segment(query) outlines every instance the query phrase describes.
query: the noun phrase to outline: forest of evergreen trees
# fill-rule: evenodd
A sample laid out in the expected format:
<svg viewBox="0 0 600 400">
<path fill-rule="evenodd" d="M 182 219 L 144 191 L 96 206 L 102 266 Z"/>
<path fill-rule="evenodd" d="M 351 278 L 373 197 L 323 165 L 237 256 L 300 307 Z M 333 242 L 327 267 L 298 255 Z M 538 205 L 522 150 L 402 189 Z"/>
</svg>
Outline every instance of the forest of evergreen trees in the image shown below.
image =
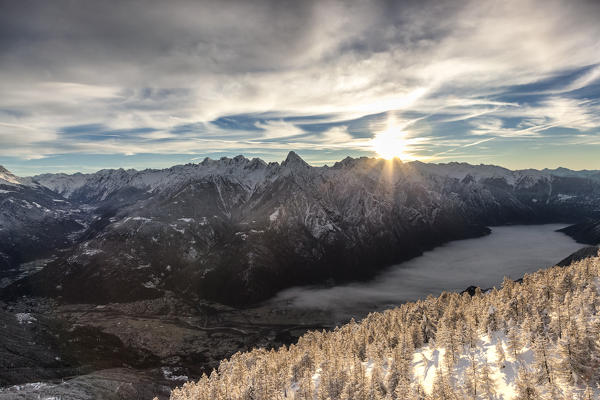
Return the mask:
<svg viewBox="0 0 600 400">
<path fill-rule="evenodd" d="M 600 320 L 599 316 L 600 256 L 576 262 L 568 267 L 555 267 L 524 276 L 522 284 L 505 279 L 500 290 L 495 288 L 485 293 L 478 291 L 472 296 L 467 294 L 445 293 L 380 313 L 372 313 L 359 323 L 353 321 L 330 332 L 310 332 L 302 337 L 297 344 L 275 350 L 258 349 L 245 353 L 239 353 L 221 362 L 219 368 L 195 383 L 188 383 L 172 392 L 172 400 L 259 399 L 353 400 L 425 399 L 586 399 L 598 399 L 600 376 Z"/>
</svg>

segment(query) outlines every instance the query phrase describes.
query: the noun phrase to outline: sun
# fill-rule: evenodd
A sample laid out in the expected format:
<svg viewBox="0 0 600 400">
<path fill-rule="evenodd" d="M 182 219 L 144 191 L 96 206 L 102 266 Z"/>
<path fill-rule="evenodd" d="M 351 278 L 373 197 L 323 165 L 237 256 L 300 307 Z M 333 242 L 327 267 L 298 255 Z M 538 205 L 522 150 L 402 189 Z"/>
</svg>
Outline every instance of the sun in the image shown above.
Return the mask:
<svg viewBox="0 0 600 400">
<path fill-rule="evenodd" d="M 381 157 L 389 160 L 395 158 L 406 158 L 407 154 L 406 154 L 408 143 L 405 134 L 398 125 L 392 124 L 388 124 L 388 127 L 384 130 L 377 133 L 371 141 L 372 149 Z"/>
</svg>

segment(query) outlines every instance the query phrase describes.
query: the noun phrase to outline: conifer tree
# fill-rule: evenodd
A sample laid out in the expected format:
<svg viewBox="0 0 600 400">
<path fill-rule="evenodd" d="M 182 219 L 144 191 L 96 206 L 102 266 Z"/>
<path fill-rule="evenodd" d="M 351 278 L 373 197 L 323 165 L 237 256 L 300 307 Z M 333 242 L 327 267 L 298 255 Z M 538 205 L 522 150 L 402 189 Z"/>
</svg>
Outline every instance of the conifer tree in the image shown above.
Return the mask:
<svg viewBox="0 0 600 400">
<path fill-rule="evenodd" d="M 478 369 L 478 363 L 474 353 L 473 349 L 469 349 L 468 357 L 469 361 L 469 365 L 466 371 L 465 376 L 465 387 L 466 391 L 470 398 L 476 399 L 478 395 L 479 382 Z"/>
<path fill-rule="evenodd" d="M 432 390 L 432 394 L 433 398 L 443 400 L 457 400 L 458 396 L 456 395 L 455 390 L 446 376 L 443 372 L 442 369 L 438 369 L 436 375 L 434 379 Z"/>
<path fill-rule="evenodd" d="M 558 343 L 558 356 L 557 371 L 566 382 L 570 384 L 576 384 L 578 379 L 577 372 L 577 333 L 575 326 L 571 320 L 567 325 Z"/>
<path fill-rule="evenodd" d="M 519 368 L 518 374 L 516 382 L 517 394 L 515 400 L 539 400 L 540 398 L 537 388 L 537 385 L 534 378 L 530 372 L 523 368 Z"/>
<path fill-rule="evenodd" d="M 496 385 L 492 377 L 492 371 L 488 362 L 485 358 L 479 367 L 477 379 L 479 383 L 481 398 L 488 400 L 493 400 L 496 395 Z"/>
<path fill-rule="evenodd" d="M 389 365 L 387 374 L 385 378 L 385 383 L 387 393 L 393 393 L 395 390 L 401 377 L 397 362 L 395 357 Z"/>
<path fill-rule="evenodd" d="M 384 398 L 387 393 L 383 380 L 383 375 L 381 365 L 379 361 L 375 361 L 373 365 L 371 372 L 370 383 L 369 395 L 371 399 L 375 400 L 379 400 Z"/>
<path fill-rule="evenodd" d="M 501 340 L 499 338 L 496 342 L 495 349 L 497 360 L 497 366 L 500 370 L 501 369 L 505 367 L 505 364 L 506 358 L 503 345 Z"/>
<path fill-rule="evenodd" d="M 519 332 L 515 326 L 511 326 L 508 331 L 507 338 L 508 349 L 512 357 L 517 361 L 519 360 L 519 355 L 521 351 L 521 338 Z"/>
<path fill-rule="evenodd" d="M 393 398 L 399 400 L 406 399 L 410 399 L 413 392 L 411 388 L 411 381 L 409 377 L 401 377 L 398 382 L 394 390 L 393 394 Z"/>
<path fill-rule="evenodd" d="M 436 335 L 436 344 L 445 349 L 444 360 L 447 369 L 450 370 L 456 364 L 458 348 L 458 342 L 451 323 L 449 317 L 444 316 L 440 321 Z"/>
<path fill-rule="evenodd" d="M 536 337 L 532 347 L 534 355 L 534 367 L 536 374 L 538 383 L 542 384 L 546 382 L 552 384 L 553 378 L 552 361 L 550 355 L 550 344 L 547 335 L 541 335 Z"/>
<path fill-rule="evenodd" d="M 583 394 L 582 395 L 582 400 L 594 400 L 594 394 L 590 386 L 586 386 L 586 388 Z"/>
</svg>

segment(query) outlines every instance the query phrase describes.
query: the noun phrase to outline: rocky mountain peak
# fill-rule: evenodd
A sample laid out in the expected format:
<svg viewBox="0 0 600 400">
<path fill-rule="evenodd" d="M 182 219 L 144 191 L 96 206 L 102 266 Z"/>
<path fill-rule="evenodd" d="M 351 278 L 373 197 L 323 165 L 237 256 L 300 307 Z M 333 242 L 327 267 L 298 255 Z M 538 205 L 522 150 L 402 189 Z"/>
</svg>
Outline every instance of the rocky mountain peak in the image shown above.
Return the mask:
<svg viewBox="0 0 600 400">
<path fill-rule="evenodd" d="M 5 181 L 11 184 L 20 184 L 19 179 L 12 173 L 0 164 L 0 181 Z"/>
<path fill-rule="evenodd" d="M 249 161 L 245 156 L 241 155 L 236 155 L 232 160 L 233 162 L 237 164 L 242 163 L 248 163 Z"/>
<path fill-rule="evenodd" d="M 353 166 L 355 163 L 355 159 L 349 156 L 348 156 L 343 159 L 344 160 L 339 161 L 334 164 L 334 168 L 340 168 Z"/>
<path fill-rule="evenodd" d="M 248 169 L 254 169 L 263 168 L 267 166 L 267 165 L 262 159 L 258 158 L 252 158 L 252 160 L 250 161 L 246 167 Z"/>
<path fill-rule="evenodd" d="M 467 175 L 462 179 L 461 183 L 466 184 L 472 184 L 476 183 L 476 180 L 471 174 L 467 173 Z"/>
<path fill-rule="evenodd" d="M 282 167 L 285 167 L 293 169 L 309 169 L 310 167 L 298 154 L 293 151 L 290 151 L 287 156 L 285 160 L 281 163 Z"/>
</svg>

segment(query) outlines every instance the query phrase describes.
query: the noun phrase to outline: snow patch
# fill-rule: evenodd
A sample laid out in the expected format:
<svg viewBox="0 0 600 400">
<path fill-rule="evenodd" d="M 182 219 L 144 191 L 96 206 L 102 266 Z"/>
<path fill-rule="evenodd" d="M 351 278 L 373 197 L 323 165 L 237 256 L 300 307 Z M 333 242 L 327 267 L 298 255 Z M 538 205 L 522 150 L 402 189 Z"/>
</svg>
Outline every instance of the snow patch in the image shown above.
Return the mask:
<svg viewBox="0 0 600 400">
<path fill-rule="evenodd" d="M 169 367 L 162 367 L 161 370 L 165 379 L 173 381 L 186 381 L 188 380 L 188 376 L 184 375 L 175 375 L 175 370 Z"/>
<path fill-rule="evenodd" d="M 20 325 L 26 324 L 30 324 L 38 320 L 29 313 L 17 313 L 16 312 L 15 317 Z"/>
<path fill-rule="evenodd" d="M 43 382 L 32 382 L 34 383 L 29 383 L 17 385 L 12 386 L 4 388 L 0 388 L 0 394 L 5 393 L 7 394 L 10 393 L 28 391 L 35 391 L 53 387 L 54 386 Z M 49 398 L 45 397 L 44 400 L 49 400 L 54 398 Z"/>
<path fill-rule="evenodd" d="M 141 221 L 148 222 L 152 221 L 152 218 L 142 217 L 133 217 L 132 220 L 137 221 Z"/>
<path fill-rule="evenodd" d="M 180 228 L 176 225 L 178 224 L 170 224 L 169 226 L 174 230 L 182 234 L 185 234 L 185 230 L 184 228 Z"/>
<path fill-rule="evenodd" d="M 575 198 L 577 196 L 572 195 L 562 194 L 558 194 L 557 197 L 559 201 L 567 201 L 567 200 Z"/>
<path fill-rule="evenodd" d="M 83 254 L 87 256 L 92 256 L 103 252 L 102 251 L 101 249 L 87 249 L 85 250 L 84 250 Z"/>
<path fill-rule="evenodd" d="M 270 222 L 274 222 L 279 216 L 280 212 L 280 208 L 279 207 L 275 209 L 275 210 L 269 217 Z"/>
<path fill-rule="evenodd" d="M 146 282 L 142 283 L 142 286 L 146 288 L 153 289 L 155 289 L 160 282 L 160 280 L 158 277 L 152 276 L 152 279 Z"/>
</svg>

